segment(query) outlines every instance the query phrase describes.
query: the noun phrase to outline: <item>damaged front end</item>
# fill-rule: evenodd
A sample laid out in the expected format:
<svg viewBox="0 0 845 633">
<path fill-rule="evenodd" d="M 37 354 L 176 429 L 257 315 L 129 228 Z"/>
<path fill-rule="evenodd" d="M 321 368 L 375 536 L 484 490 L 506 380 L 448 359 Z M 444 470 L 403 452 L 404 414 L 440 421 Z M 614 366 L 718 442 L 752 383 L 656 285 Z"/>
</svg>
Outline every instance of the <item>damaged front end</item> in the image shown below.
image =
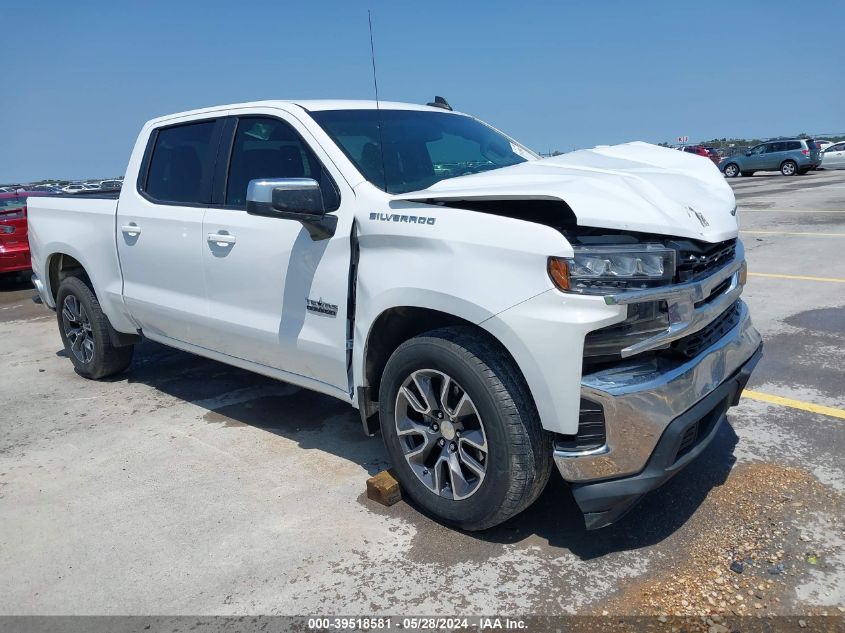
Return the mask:
<svg viewBox="0 0 845 633">
<path fill-rule="evenodd" d="M 588 333 L 584 342 L 580 424 L 575 436 L 556 435 L 554 458 L 563 478 L 570 483 L 589 530 L 601 528 L 617 520 L 646 492 L 660 486 L 702 452 L 715 435 L 729 407 L 735 405 L 762 353 L 761 337 L 752 325 L 746 305 L 739 299 L 745 280 L 746 266 L 741 242 L 734 241 L 697 247 L 705 253 L 677 249 L 673 284 L 642 288 L 629 287 L 603 294 L 605 304 L 628 306 L 628 317 L 623 321 Z"/>
</svg>

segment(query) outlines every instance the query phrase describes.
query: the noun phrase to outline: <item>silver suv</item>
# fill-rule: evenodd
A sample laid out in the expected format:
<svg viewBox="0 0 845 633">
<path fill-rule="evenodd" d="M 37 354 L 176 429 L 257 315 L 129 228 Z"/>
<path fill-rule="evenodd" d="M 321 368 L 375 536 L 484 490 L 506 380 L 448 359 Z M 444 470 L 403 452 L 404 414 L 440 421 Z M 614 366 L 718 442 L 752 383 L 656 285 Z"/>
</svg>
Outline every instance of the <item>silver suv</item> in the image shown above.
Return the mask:
<svg viewBox="0 0 845 633">
<path fill-rule="evenodd" d="M 756 171 L 780 171 L 785 177 L 804 173 L 818 167 L 821 163 L 820 153 L 816 143 L 813 139 L 772 139 L 751 148 L 742 155 L 728 157 L 721 162 L 720 168 L 728 178 L 732 178 L 740 174 L 744 176 L 751 176 Z"/>
</svg>

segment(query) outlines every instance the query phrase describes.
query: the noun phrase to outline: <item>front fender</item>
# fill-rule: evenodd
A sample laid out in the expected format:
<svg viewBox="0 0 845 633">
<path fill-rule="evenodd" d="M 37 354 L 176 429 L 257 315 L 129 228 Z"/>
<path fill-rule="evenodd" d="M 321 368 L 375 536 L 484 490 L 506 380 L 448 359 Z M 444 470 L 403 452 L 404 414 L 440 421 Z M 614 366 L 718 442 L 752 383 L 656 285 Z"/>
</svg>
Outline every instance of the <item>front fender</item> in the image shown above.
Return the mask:
<svg viewBox="0 0 845 633">
<path fill-rule="evenodd" d="M 548 291 L 553 287 L 547 273 L 548 256 L 571 257 L 572 248 L 560 232 L 548 226 L 512 218 L 459 209 L 403 202 L 393 202 L 389 213 L 371 213 L 359 221 L 357 238 L 360 249 L 356 285 L 356 303 L 353 354 L 353 380 L 356 387 L 365 385 L 365 347 L 373 324 L 383 311 L 397 307 L 421 307 L 439 311 L 478 325 L 511 307 Z M 427 218 L 424 223 L 416 222 L 419 217 Z"/>
</svg>

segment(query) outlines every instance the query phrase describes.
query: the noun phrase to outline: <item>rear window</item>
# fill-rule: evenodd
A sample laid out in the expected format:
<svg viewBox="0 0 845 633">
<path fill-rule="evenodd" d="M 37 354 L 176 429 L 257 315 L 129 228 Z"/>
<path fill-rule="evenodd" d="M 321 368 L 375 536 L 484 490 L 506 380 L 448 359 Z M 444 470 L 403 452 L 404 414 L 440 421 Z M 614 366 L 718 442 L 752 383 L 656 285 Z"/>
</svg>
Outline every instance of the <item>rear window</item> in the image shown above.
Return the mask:
<svg viewBox="0 0 845 633">
<path fill-rule="evenodd" d="M 210 175 L 211 145 L 216 121 L 205 121 L 165 128 L 158 131 L 149 165 L 145 191 L 153 199 L 164 202 L 197 204 L 210 202 L 204 192 L 203 183 Z"/>
</svg>

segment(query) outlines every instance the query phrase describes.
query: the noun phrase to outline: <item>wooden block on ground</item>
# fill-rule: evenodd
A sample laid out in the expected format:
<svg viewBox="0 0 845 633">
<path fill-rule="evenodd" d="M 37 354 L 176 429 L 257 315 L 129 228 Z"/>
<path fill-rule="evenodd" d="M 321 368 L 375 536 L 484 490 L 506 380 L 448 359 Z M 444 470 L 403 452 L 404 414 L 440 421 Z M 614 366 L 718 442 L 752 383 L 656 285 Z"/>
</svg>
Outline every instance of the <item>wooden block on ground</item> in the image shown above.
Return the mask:
<svg viewBox="0 0 845 633">
<path fill-rule="evenodd" d="M 401 500 L 401 490 L 399 484 L 390 471 L 385 470 L 380 472 L 367 480 L 367 497 L 372 500 L 386 506 L 390 506 Z"/>
</svg>

